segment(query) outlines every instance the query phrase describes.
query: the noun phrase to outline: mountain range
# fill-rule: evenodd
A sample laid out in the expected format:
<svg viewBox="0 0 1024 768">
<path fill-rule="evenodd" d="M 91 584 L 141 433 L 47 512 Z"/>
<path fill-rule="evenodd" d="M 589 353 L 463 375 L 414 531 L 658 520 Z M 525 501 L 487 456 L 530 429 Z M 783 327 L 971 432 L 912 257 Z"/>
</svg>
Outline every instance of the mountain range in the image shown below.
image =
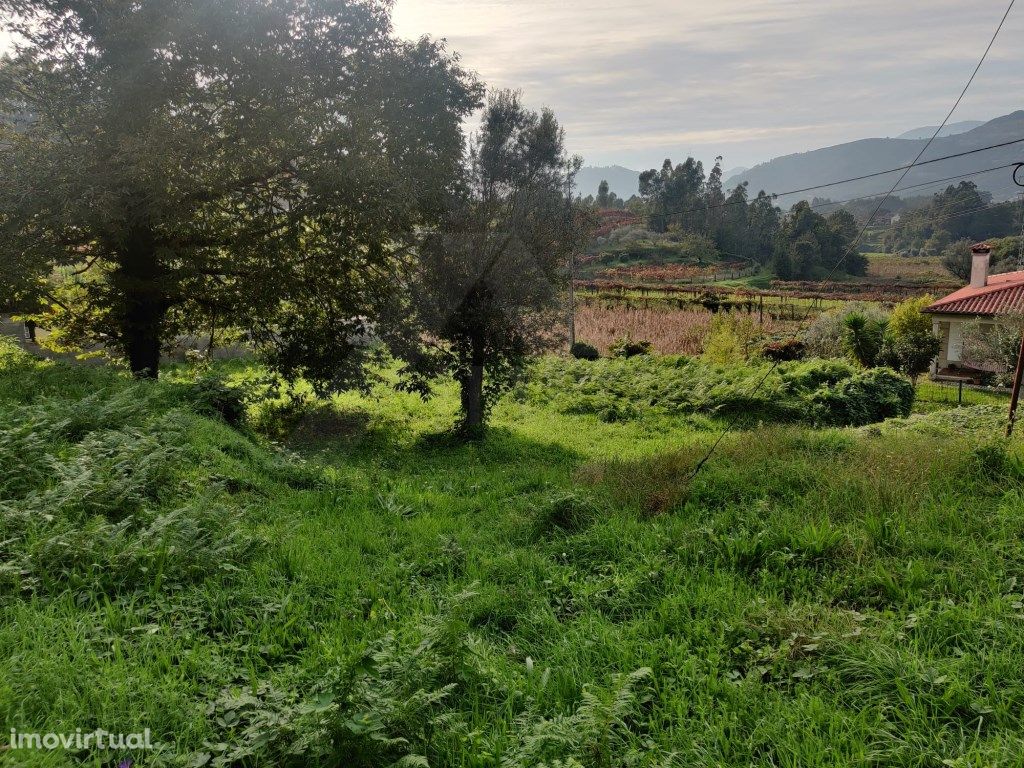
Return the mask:
<svg viewBox="0 0 1024 768">
<path fill-rule="evenodd" d="M 776 158 L 748 169 L 737 169 L 727 172 L 724 184 L 727 191 L 742 181 L 748 181 L 751 196 L 761 189 L 775 194 L 873 173 L 910 164 L 935 131 L 935 126 L 912 129 L 894 138 L 868 138 Z M 933 194 L 961 179 L 942 180 L 951 177 L 1024 161 L 1024 142 L 912 168 L 900 185 L 903 197 Z M 963 121 L 945 126 L 920 160 L 925 161 L 1024 138 L 1024 109 L 989 121 Z M 898 177 L 899 170 L 859 181 L 852 181 L 802 193 L 779 196 L 779 205 L 788 207 L 799 200 L 816 197 L 837 200 L 887 192 Z M 603 167 L 583 167 L 577 178 L 577 188 L 583 195 L 595 193 L 601 180 L 607 178 L 611 190 L 625 199 L 637 192 L 639 172 L 617 166 Z M 1022 190 L 1013 184 L 1010 169 L 1002 169 L 968 177 L 982 190 L 991 192 L 996 201 L 1010 199 Z"/>
<path fill-rule="evenodd" d="M 611 166 L 584 166 L 577 175 L 575 185 L 577 193 L 584 197 L 588 195 L 596 195 L 601 180 L 608 180 L 610 190 L 620 197 L 627 199 L 632 196 L 638 194 L 639 178 L 639 172 L 617 165 Z"/>
</svg>

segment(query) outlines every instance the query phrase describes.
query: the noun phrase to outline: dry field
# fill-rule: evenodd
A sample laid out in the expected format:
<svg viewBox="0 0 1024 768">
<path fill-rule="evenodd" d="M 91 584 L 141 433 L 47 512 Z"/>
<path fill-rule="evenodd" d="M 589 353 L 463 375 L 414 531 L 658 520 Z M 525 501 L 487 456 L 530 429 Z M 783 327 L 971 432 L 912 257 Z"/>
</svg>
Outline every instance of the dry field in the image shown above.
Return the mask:
<svg viewBox="0 0 1024 768">
<path fill-rule="evenodd" d="M 598 272 L 598 278 L 631 282 L 685 282 L 700 278 L 738 278 L 751 266 L 747 263 L 737 262 L 705 265 L 671 263 L 667 264 L 640 264 L 605 268 Z"/>
<path fill-rule="evenodd" d="M 702 309 L 683 309 L 628 307 L 621 304 L 597 303 L 578 307 L 576 315 L 576 338 L 593 345 L 605 355 L 613 342 L 627 335 L 633 339 L 650 341 L 657 352 L 665 354 L 681 354 L 694 355 L 702 353 L 714 314 Z M 798 322 L 773 320 L 766 317 L 762 327 L 766 336 L 783 336 L 793 332 L 799 324 Z"/>
<path fill-rule="evenodd" d="M 916 282 L 931 285 L 955 285 L 959 282 L 945 270 L 936 258 L 901 257 L 889 254 L 870 254 L 869 259 L 868 277 L 888 280 Z"/>
</svg>

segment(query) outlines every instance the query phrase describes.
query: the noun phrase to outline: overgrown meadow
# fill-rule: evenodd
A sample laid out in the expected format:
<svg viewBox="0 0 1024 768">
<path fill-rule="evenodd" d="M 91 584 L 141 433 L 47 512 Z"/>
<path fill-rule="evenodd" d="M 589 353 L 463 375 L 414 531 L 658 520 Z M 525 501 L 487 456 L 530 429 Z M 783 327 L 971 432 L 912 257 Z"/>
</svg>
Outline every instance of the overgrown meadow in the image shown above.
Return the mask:
<svg viewBox="0 0 1024 768">
<path fill-rule="evenodd" d="M 23 731 L 151 730 L 158 749 L 132 754 L 7 751 L 0 759 L 11 765 L 257 766 L 986 766 L 1024 763 L 1024 471 L 1020 444 L 1000 441 L 1001 406 L 942 409 L 855 427 L 875 418 L 836 417 L 838 391 L 854 402 L 867 384 L 843 364 L 793 364 L 766 388 L 772 400 L 724 441 L 714 459 L 691 482 L 689 474 L 751 379 L 729 368 L 700 370 L 718 383 L 695 395 L 695 361 L 639 358 L 596 363 L 544 360 L 526 385 L 499 404 L 487 440 L 466 445 L 444 437 L 458 410 L 454 387 L 427 403 L 381 384 L 368 396 L 347 395 L 319 408 L 264 404 L 241 414 L 228 389 L 180 371 L 158 383 L 135 382 L 110 371 L 39 363 L 6 348 L 0 370 L 0 716 Z M 259 373 L 237 365 L 222 370 L 236 383 Z M 831 365 L 833 380 L 823 395 L 819 368 Z M 895 409 L 905 405 L 897 386 L 885 382 Z"/>
</svg>

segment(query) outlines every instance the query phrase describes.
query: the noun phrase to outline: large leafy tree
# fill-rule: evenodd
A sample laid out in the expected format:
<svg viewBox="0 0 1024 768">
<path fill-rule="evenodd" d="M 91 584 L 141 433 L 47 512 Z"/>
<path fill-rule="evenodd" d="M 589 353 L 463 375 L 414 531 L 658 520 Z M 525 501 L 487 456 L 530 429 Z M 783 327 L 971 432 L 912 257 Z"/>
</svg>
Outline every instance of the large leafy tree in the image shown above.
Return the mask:
<svg viewBox="0 0 1024 768">
<path fill-rule="evenodd" d="M 777 229 L 773 267 L 780 278 L 809 279 L 838 272 L 862 276 L 866 271 L 867 259 L 853 249 L 858 230 L 852 214 L 840 209 L 826 217 L 818 213 L 805 201 L 801 201 L 793 206 Z"/>
<path fill-rule="evenodd" d="M 24 289 L 73 279 L 76 285 L 59 314 L 83 341 L 98 341 L 123 354 L 135 374 L 156 376 L 161 346 L 191 324 L 215 322 L 248 329 L 280 370 L 292 376 L 306 375 L 321 389 L 346 386 L 358 377 L 369 327 L 392 305 L 396 284 L 392 268 L 411 247 L 419 227 L 442 214 L 464 150 L 461 121 L 479 102 L 478 87 L 439 43 L 398 41 L 391 32 L 387 2 L 367 0 L 0 0 L 0 10 L 21 42 L 13 57 L 0 63 L 0 111 L 25 110 L 33 117 L 25 129 L 0 135 L 0 279 L 7 290 Z"/>
<path fill-rule="evenodd" d="M 413 301 L 410 315 L 417 324 L 416 337 L 424 342 L 408 359 L 411 386 L 424 388 L 430 376 L 447 371 L 460 385 L 463 432 L 478 434 L 495 399 L 518 378 L 531 354 L 557 342 L 569 254 L 582 245 L 589 218 L 581 206 L 571 203 L 572 181 L 581 161 L 565 152 L 563 132 L 551 111 L 534 112 L 525 108 L 516 93 L 503 90 L 490 97 L 481 125 L 470 146 L 463 181 L 452 200 L 449 214 L 441 227 L 425 236 L 411 282 Z"/>
</svg>

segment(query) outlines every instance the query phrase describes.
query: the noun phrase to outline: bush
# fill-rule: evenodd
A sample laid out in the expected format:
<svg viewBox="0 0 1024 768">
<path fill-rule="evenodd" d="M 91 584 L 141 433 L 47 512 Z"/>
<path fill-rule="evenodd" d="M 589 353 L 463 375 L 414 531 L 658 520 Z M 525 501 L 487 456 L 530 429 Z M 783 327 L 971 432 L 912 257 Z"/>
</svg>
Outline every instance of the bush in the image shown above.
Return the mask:
<svg viewBox="0 0 1024 768">
<path fill-rule="evenodd" d="M 239 426 L 245 419 L 247 393 L 244 387 L 230 385 L 222 375 L 206 374 L 195 380 L 190 389 L 190 401 L 196 411 L 208 416 L 220 416 L 227 423 L 233 426 Z"/>
<path fill-rule="evenodd" d="M 711 323 L 710 332 L 705 344 L 703 357 L 710 362 L 718 364 L 736 363 L 748 359 L 761 332 L 750 316 L 725 314 L 714 317 Z"/>
<path fill-rule="evenodd" d="M 831 387 L 821 387 L 808 398 L 813 419 L 817 423 L 828 425 L 863 425 L 884 420 L 888 418 L 909 416 L 913 405 L 915 390 L 909 381 L 890 369 L 876 368 L 855 375 Z"/>
<path fill-rule="evenodd" d="M 862 313 L 856 312 L 846 316 L 843 322 L 843 347 L 847 354 L 863 366 L 868 368 L 875 365 L 882 345 L 886 330 L 885 321 L 881 321 L 870 318 Z"/>
<path fill-rule="evenodd" d="M 806 344 L 798 339 L 786 339 L 786 340 L 771 342 L 765 345 L 762 350 L 762 355 L 767 359 L 774 362 L 782 362 L 799 360 L 803 359 L 806 354 Z"/>
<path fill-rule="evenodd" d="M 644 340 L 633 340 L 627 336 L 616 341 L 610 348 L 609 352 L 612 357 L 621 358 L 629 358 L 642 355 L 649 355 L 652 350 L 652 346 L 651 342 Z"/>
<path fill-rule="evenodd" d="M 821 313 L 803 335 L 803 340 L 806 344 L 808 356 L 822 358 L 846 357 L 846 350 L 843 342 L 845 321 L 848 316 L 858 313 L 873 321 L 884 322 L 888 315 L 875 305 L 858 302 L 850 302 L 838 308 Z"/>
<path fill-rule="evenodd" d="M 597 348 L 585 342 L 575 342 L 570 349 L 570 355 L 576 359 L 593 361 L 600 358 L 600 354 Z"/>
<path fill-rule="evenodd" d="M 814 360 L 782 363 L 769 372 L 767 363 L 756 365 L 737 364 L 714 366 L 699 360 L 683 357 L 642 356 L 631 359 L 603 359 L 595 362 L 549 359 L 540 362 L 522 393 L 527 400 L 568 413 L 590 413 L 606 421 L 638 420 L 650 415 L 702 414 L 716 416 L 740 413 L 750 420 L 857 425 L 908 414 L 914 397 L 911 383 L 888 370 L 859 371 L 853 364 L 839 360 Z"/>
</svg>

